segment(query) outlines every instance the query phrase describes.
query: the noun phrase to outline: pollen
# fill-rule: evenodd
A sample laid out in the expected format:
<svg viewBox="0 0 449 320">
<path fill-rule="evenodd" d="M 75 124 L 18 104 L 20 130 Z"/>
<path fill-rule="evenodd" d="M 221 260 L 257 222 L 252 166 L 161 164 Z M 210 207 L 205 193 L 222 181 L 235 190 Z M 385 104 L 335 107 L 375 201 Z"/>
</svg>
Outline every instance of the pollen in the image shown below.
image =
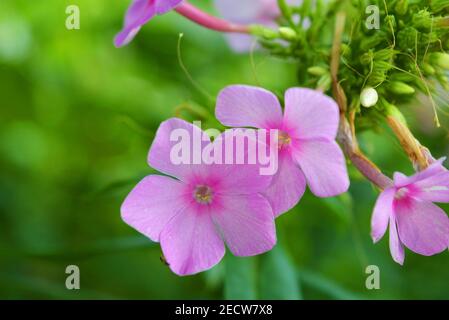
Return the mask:
<svg viewBox="0 0 449 320">
<path fill-rule="evenodd" d="M 400 188 L 395 194 L 395 199 L 399 200 L 402 199 L 407 196 L 408 190 L 407 188 L 403 187 L 404 188 Z"/>
<path fill-rule="evenodd" d="M 289 146 L 291 142 L 291 137 L 286 133 L 287 132 L 279 131 L 278 138 L 278 145 L 279 149 L 280 149 L 284 147 Z"/>
<path fill-rule="evenodd" d="M 212 201 L 213 193 L 211 188 L 205 185 L 199 185 L 195 187 L 194 195 L 193 195 L 196 201 L 201 204 L 210 204 Z"/>
</svg>

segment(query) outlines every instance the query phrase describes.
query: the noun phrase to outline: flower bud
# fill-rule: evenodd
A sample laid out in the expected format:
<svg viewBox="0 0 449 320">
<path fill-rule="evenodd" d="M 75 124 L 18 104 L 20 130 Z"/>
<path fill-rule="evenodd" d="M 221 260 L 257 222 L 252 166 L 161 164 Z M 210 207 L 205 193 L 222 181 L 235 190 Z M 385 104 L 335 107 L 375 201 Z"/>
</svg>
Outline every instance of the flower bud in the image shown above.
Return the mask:
<svg viewBox="0 0 449 320">
<path fill-rule="evenodd" d="M 409 6 L 408 0 L 398 0 L 397 4 L 396 2 L 395 10 L 397 14 L 401 15 L 405 15 L 407 13 L 408 9 L 408 4 Z"/>
<path fill-rule="evenodd" d="M 393 81 L 387 86 L 388 90 L 394 93 L 401 95 L 409 95 L 415 93 L 415 89 L 412 87 L 402 82 L 398 81 Z"/>
<path fill-rule="evenodd" d="M 280 27 L 278 30 L 281 37 L 286 40 L 292 41 L 297 40 L 297 33 L 292 29 L 288 27 Z"/>
<path fill-rule="evenodd" d="M 308 73 L 315 76 L 322 76 L 328 73 L 328 70 L 320 66 L 311 66 L 313 67 L 309 67 L 307 70 Z"/>
<path fill-rule="evenodd" d="M 437 66 L 446 70 L 449 70 L 449 54 L 444 53 L 440 52 L 434 52 L 429 55 L 429 60 L 433 65 Z"/>
<path fill-rule="evenodd" d="M 431 65 L 427 63 L 423 63 L 421 66 L 421 68 L 426 75 L 434 75 L 436 71 L 434 70 L 436 69 L 431 66 Z"/>
<path fill-rule="evenodd" d="M 367 87 L 363 89 L 360 95 L 360 101 L 361 105 L 367 108 L 371 107 L 377 104 L 379 97 L 377 92 L 374 88 L 370 87 Z"/>
<path fill-rule="evenodd" d="M 275 39 L 279 37 L 279 33 L 276 31 L 269 28 L 264 27 L 260 25 L 254 25 L 250 26 L 250 33 L 256 36 L 259 36 L 267 40 L 270 40 Z"/>
</svg>

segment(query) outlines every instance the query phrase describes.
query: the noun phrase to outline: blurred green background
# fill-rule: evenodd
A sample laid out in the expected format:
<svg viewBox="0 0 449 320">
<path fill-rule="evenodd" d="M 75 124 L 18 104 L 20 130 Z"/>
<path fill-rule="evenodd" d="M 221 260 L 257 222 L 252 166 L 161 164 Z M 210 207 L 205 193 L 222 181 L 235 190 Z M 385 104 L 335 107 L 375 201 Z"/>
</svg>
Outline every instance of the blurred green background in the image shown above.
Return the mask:
<svg viewBox="0 0 449 320">
<path fill-rule="evenodd" d="M 177 277 L 160 261 L 161 249 L 121 221 L 119 209 L 124 197 L 141 178 L 154 171 L 146 165 L 146 156 L 154 134 L 160 122 L 177 114 L 188 120 L 198 120 L 214 111 L 214 103 L 192 85 L 180 67 L 177 53 L 178 33 L 183 32 L 182 57 L 193 78 L 213 97 L 226 85 L 238 83 L 260 85 L 281 95 L 285 89 L 295 85 L 296 71 L 304 72 L 306 67 L 294 61 L 284 61 L 259 53 L 254 56 L 254 68 L 249 55 L 235 55 L 228 47 L 222 35 L 198 27 L 173 13 L 157 18 L 144 28 L 132 44 L 122 49 L 113 48 L 112 38 L 122 25 L 122 18 L 129 1 L 85 0 L 1 0 L 0 6 L 0 298 L 19 298 L 106 299 L 111 298 L 160 299 L 259 298 L 350 299 L 449 299 L 449 252 L 432 257 L 422 257 L 407 250 L 405 266 L 401 267 L 392 261 L 388 248 L 388 236 L 374 246 L 369 235 L 370 216 L 378 192 L 351 168 L 352 182 L 350 193 L 340 197 L 326 200 L 315 198 L 308 191 L 297 207 L 277 220 L 279 245 L 270 253 L 255 258 L 237 259 L 227 254 L 225 260 L 210 271 L 190 277 Z M 398 170 L 410 174 L 413 170 L 389 130 L 385 126 L 377 132 L 361 134 L 362 147 L 389 175 Z M 443 129 L 433 128 L 431 109 L 424 99 L 415 105 L 402 108 L 418 137 L 438 158 L 447 154 L 447 117 L 441 109 Z M 70 291 L 65 288 L 65 268 L 73 263 L 81 269 L 81 290 Z M 381 274 L 381 290 L 365 289 L 365 268 L 371 264 L 379 266 Z M 65 29 L 66 5 L 77 4 L 81 12 L 81 30 Z M 213 13 L 210 1 L 191 1 Z M 202 119 L 210 126 L 216 125 L 213 120 Z"/>
</svg>

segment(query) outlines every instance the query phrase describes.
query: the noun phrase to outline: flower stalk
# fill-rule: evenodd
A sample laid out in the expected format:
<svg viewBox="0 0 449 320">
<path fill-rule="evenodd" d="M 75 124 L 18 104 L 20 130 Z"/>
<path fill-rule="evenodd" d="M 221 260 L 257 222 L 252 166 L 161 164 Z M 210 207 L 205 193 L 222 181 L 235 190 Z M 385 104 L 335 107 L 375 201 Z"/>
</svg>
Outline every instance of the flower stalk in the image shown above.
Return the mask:
<svg viewBox="0 0 449 320">
<path fill-rule="evenodd" d="M 184 1 L 179 5 L 174 10 L 186 18 L 196 23 L 197 24 L 209 29 L 221 32 L 240 33 L 250 33 L 250 28 L 246 25 L 236 24 L 213 16 L 208 14 L 187 2 L 188 1 Z"/>
</svg>

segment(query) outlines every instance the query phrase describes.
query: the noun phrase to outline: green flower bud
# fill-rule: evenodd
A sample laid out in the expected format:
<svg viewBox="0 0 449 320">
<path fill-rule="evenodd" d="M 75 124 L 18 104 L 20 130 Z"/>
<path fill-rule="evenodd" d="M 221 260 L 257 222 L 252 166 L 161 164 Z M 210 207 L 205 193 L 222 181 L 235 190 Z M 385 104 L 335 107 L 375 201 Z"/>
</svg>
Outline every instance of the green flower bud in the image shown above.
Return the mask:
<svg viewBox="0 0 449 320">
<path fill-rule="evenodd" d="M 371 51 L 364 53 L 360 58 L 360 60 L 361 64 L 366 65 L 370 65 L 373 60 L 373 53 Z"/>
<path fill-rule="evenodd" d="M 394 105 L 390 103 L 384 99 L 382 99 L 382 104 L 384 107 L 387 115 L 393 117 L 403 124 L 407 126 L 407 122 L 405 118 L 398 108 Z"/>
<path fill-rule="evenodd" d="M 435 52 L 430 54 L 429 55 L 429 61 L 434 65 L 446 70 L 449 70 L 449 54 L 444 53 L 440 52 Z"/>
<path fill-rule="evenodd" d="M 401 15 L 405 15 L 407 13 L 408 9 L 408 4 L 409 6 L 408 0 L 398 0 L 397 4 L 396 2 L 395 10 L 397 14 Z"/>
<path fill-rule="evenodd" d="M 322 76 L 329 73 L 329 71 L 327 69 L 320 66 L 311 66 L 313 67 L 309 67 L 307 70 L 308 73 L 315 76 Z"/>
<path fill-rule="evenodd" d="M 431 65 L 427 63 L 423 63 L 421 66 L 421 68 L 426 75 L 434 75 L 436 71 L 434 70 L 436 69 L 431 66 Z"/>
<path fill-rule="evenodd" d="M 414 14 L 412 19 L 412 23 L 413 27 L 419 30 L 427 31 L 431 29 L 432 27 L 432 22 L 433 24 L 431 13 L 426 10 L 420 10 L 420 11 Z"/>
<path fill-rule="evenodd" d="M 415 89 L 412 87 L 402 82 L 398 81 L 392 81 L 387 87 L 387 89 L 393 93 L 401 95 L 409 95 L 415 93 Z"/>
<path fill-rule="evenodd" d="M 393 49 L 383 49 L 374 53 L 374 60 L 378 60 L 387 61 L 394 57 L 395 52 Z"/>
<path fill-rule="evenodd" d="M 411 27 L 407 27 L 399 31 L 397 38 L 399 46 L 404 49 L 407 50 L 415 47 L 417 38 L 418 32 L 415 28 Z"/>
<path fill-rule="evenodd" d="M 332 82 L 331 77 L 329 73 L 327 73 L 320 78 L 317 83 L 317 88 L 319 88 L 325 91 L 329 90 Z"/>
<path fill-rule="evenodd" d="M 279 35 L 284 39 L 289 41 L 293 41 L 297 40 L 298 37 L 296 32 L 292 29 L 288 27 L 281 27 L 277 30 L 279 30 Z"/>
<path fill-rule="evenodd" d="M 259 25 L 253 25 L 251 26 L 250 27 L 250 33 L 256 36 L 262 37 L 263 38 L 269 40 L 275 39 L 279 37 L 279 33 L 276 31 L 266 27 Z"/>
<path fill-rule="evenodd" d="M 347 56 L 351 54 L 351 49 L 347 44 L 343 43 L 341 45 L 341 55 L 343 56 Z"/>
<path fill-rule="evenodd" d="M 377 92 L 374 88 L 370 87 L 366 87 L 368 88 L 363 89 L 360 95 L 360 101 L 361 105 L 368 108 L 374 106 L 378 101 L 379 97 Z"/>
</svg>

